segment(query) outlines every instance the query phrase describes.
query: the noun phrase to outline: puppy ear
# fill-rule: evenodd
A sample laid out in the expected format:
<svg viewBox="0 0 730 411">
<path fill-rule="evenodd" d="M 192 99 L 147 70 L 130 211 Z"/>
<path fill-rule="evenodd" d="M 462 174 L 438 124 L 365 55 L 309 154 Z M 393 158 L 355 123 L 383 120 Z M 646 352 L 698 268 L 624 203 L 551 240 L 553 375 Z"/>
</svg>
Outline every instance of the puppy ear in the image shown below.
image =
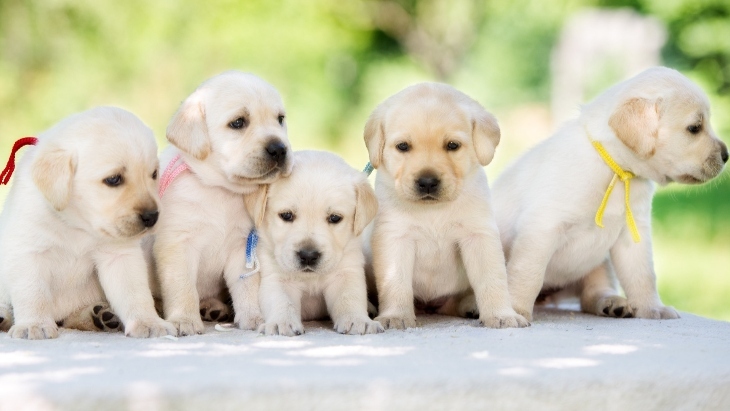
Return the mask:
<svg viewBox="0 0 730 411">
<path fill-rule="evenodd" d="M 654 155 L 657 141 L 659 124 L 659 107 L 661 103 L 661 99 L 653 101 L 642 98 L 634 98 L 626 101 L 617 108 L 609 119 L 608 123 L 615 133 L 618 138 L 641 158 L 646 159 Z"/>
<path fill-rule="evenodd" d="M 374 218 L 378 209 L 378 202 L 374 190 L 366 179 L 362 179 L 356 186 L 356 206 L 353 227 L 353 231 L 357 237 L 359 236 L 365 228 Z"/>
<path fill-rule="evenodd" d="M 494 156 L 496 148 L 499 144 L 501 135 L 499 126 L 495 117 L 476 102 L 472 103 L 472 135 L 473 143 L 479 163 L 484 167 L 491 162 Z"/>
<path fill-rule="evenodd" d="M 367 149 L 369 153 L 369 159 L 373 168 L 378 168 L 382 161 L 385 140 L 384 125 L 384 119 L 387 109 L 382 102 L 370 115 L 366 123 L 364 130 L 364 138 Z"/>
<path fill-rule="evenodd" d="M 46 199 L 57 211 L 61 211 L 67 207 L 70 197 L 73 178 L 76 167 L 76 161 L 73 155 L 69 152 L 57 147 L 43 147 L 35 159 L 31 167 L 31 174 L 34 182 Z"/>
<path fill-rule="evenodd" d="M 260 228 L 263 222 L 266 208 L 269 185 L 260 185 L 257 189 L 251 193 L 244 195 L 244 203 L 245 207 L 252 219 L 256 228 Z"/>
<path fill-rule="evenodd" d="M 200 99 L 202 91 L 196 91 L 183 102 L 181 106 L 175 114 L 167 128 L 166 135 L 168 140 L 178 148 L 200 160 L 204 160 L 210 153 L 210 144 L 206 119 L 205 109 Z"/>
</svg>

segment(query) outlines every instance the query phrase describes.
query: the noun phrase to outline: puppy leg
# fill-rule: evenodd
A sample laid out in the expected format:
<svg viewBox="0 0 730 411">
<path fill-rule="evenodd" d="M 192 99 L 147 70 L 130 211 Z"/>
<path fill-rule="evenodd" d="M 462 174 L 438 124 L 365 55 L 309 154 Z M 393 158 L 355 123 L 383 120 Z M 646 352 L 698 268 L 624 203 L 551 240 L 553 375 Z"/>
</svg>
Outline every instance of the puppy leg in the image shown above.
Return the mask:
<svg viewBox="0 0 730 411">
<path fill-rule="evenodd" d="M 329 314 L 334 323 L 334 328 L 338 333 L 363 335 L 384 332 L 384 329 L 380 323 L 369 318 L 367 309 L 368 305 L 364 271 L 353 269 L 339 274 L 338 278 L 333 281 L 323 291 Z"/>
<path fill-rule="evenodd" d="M 259 326 L 258 331 L 266 335 L 282 335 L 289 336 L 300 335 L 304 333 L 304 329 L 301 319 L 301 304 L 302 292 L 290 286 L 286 286 L 280 282 L 274 275 L 266 275 L 261 277 L 260 295 L 259 295 L 261 307 L 265 322 Z"/>
<path fill-rule="evenodd" d="M 26 274 L 15 277 L 13 283 L 9 285 L 9 293 L 12 297 L 12 311 L 14 323 L 10 328 L 8 332 L 11 338 L 40 339 L 49 339 L 58 337 L 58 327 L 54 320 L 53 311 L 53 298 L 49 284 L 43 279 L 51 273 L 45 272 L 32 256 L 28 256 L 25 268 L 21 269 L 17 264 L 9 265 L 5 268 L 9 270 L 15 270 Z"/>
<path fill-rule="evenodd" d="M 496 328 L 525 327 L 529 325 L 529 321 L 513 309 L 510 302 L 504 256 L 498 234 L 495 231 L 494 235 L 484 234 L 473 234 L 459 241 L 462 260 L 470 283 L 473 289 L 479 311 L 480 322 L 487 327 Z"/>
<path fill-rule="evenodd" d="M 241 246 L 234 248 L 236 250 L 229 258 L 224 271 L 225 280 L 232 300 L 235 316 L 234 321 L 240 329 L 249 330 L 256 330 L 263 321 L 259 301 L 260 274 L 258 273 L 245 278 L 240 278 L 241 274 L 246 271 L 245 264 L 245 244 L 241 244 Z"/>
<path fill-rule="evenodd" d="M 414 306 L 413 277 L 413 272 L 415 264 L 415 258 L 414 245 L 407 240 L 399 239 L 383 238 L 376 232 L 373 239 L 373 265 L 376 281 L 376 287 L 378 292 L 379 314 L 374 320 L 380 322 L 385 329 L 395 328 L 400 329 L 412 328 L 417 326 Z"/>
<path fill-rule="evenodd" d="M 85 307 L 73 313 L 62 322 L 62 327 L 75 329 L 83 331 L 94 331 L 117 332 L 123 329 L 122 324 L 118 317 L 112 312 L 110 306 L 105 302 L 99 302 Z"/>
<path fill-rule="evenodd" d="M 197 271 L 199 263 L 198 254 L 193 250 L 186 250 L 184 239 L 167 239 L 158 235 L 154 245 L 154 252 L 162 296 L 164 316 L 177 330 L 178 336 L 185 336 L 203 333 L 204 326 L 199 313 L 200 300 L 197 288 Z"/>
<path fill-rule="evenodd" d="M 10 306 L 6 304 L 0 304 L 0 331 L 4 331 L 7 332 L 13 324 L 13 317 L 12 310 Z"/>
<path fill-rule="evenodd" d="M 147 277 L 147 269 L 140 245 L 133 243 L 124 248 L 116 245 L 99 249 L 94 257 L 101 285 L 113 310 L 121 320 L 124 325 L 125 335 L 138 338 L 158 337 L 168 335 L 175 335 L 176 331 L 173 325 L 161 319 L 156 313 Z"/>
<path fill-rule="evenodd" d="M 230 318 L 230 311 L 229 306 L 216 297 L 212 297 L 200 301 L 200 314 L 203 321 L 214 322 L 227 322 Z"/>
<path fill-rule="evenodd" d="M 540 292 L 544 282 L 545 270 L 554 252 L 554 243 L 549 235 L 541 232 L 533 231 L 529 234 L 524 234 L 516 238 L 512 246 L 507 268 L 509 289 L 512 305 L 515 311 L 531 322 L 534 303 Z"/>
<path fill-rule="evenodd" d="M 620 318 L 629 318 L 633 317 L 633 313 L 628 303 L 627 299 L 618 294 L 610 263 L 607 259 L 606 261 L 597 267 L 581 280 L 579 286 L 581 306 L 581 310 L 584 312 L 602 316 L 606 316 Z"/>
<path fill-rule="evenodd" d="M 663 305 L 658 294 L 655 275 L 653 266 L 651 236 L 648 224 L 638 226 L 643 240 L 639 243 L 633 242 L 626 228 L 610 252 L 612 262 L 616 270 L 617 277 L 626 294 L 629 304 L 633 311 L 634 316 L 639 318 L 660 319 L 675 319 L 680 317 L 675 309 Z"/>
</svg>

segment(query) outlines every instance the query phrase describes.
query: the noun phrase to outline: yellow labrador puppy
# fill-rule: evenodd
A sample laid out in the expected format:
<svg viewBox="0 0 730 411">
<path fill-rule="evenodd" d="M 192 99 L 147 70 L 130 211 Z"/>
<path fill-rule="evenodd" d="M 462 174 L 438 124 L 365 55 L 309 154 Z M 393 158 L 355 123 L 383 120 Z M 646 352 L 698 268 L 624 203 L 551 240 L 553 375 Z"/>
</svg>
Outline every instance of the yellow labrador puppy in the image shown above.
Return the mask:
<svg viewBox="0 0 730 411">
<path fill-rule="evenodd" d="M 507 259 L 510 290 L 515 310 L 527 318 L 531 317 L 534 302 L 541 290 L 549 291 L 576 284 L 580 289 L 582 311 L 599 315 L 664 319 L 679 318 L 675 310 L 662 304 L 657 292 L 652 256 L 651 221 L 651 205 L 655 182 L 661 185 L 674 181 L 691 184 L 708 181 L 719 174 L 728 158 L 727 148 L 716 136 L 711 127 L 708 99 L 700 89 L 679 73 L 667 68 L 657 66 L 609 89 L 583 108 L 579 117 L 568 123 L 554 135 L 526 153 L 507 169 L 495 183 L 494 190 L 497 218 Z M 619 296 L 613 284 L 614 271 L 627 297 Z M 616 187 L 607 193 L 610 184 Z"/>
<path fill-rule="evenodd" d="M 9 332 L 11 337 L 34 339 L 56 338 L 58 334 L 57 323 L 84 330 L 116 330 L 121 320 L 128 337 L 153 337 L 176 334 L 174 327 L 157 316 L 148 284 L 148 270 L 139 240 L 152 229 L 158 219 L 157 177 L 158 169 L 157 149 L 152 132 L 133 114 L 118 108 L 100 107 L 67 118 L 40 135 L 36 147 L 28 149 L 20 164 L 0 219 L 0 313 L 3 329 L 14 323 Z M 107 301 L 116 315 L 109 311 Z"/>
<path fill-rule="evenodd" d="M 382 326 L 369 318 L 361 234 L 377 212 L 377 201 L 364 173 L 356 171 L 335 154 L 313 151 L 302 151 L 294 153 L 292 174 L 287 178 L 281 179 L 246 199 L 261 234 L 260 251 L 261 279 L 260 300 L 265 322 L 259 330 L 267 335 L 301 335 L 304 331 L 301 321 L 320 319 L 331 316 L 336 332 L 348 334 L 367 334 L 383 332 Z"/>
<path fill-rule="evenodd" d="M 167 137 L 173 146 L 162 155 L 164 171 L 160 184 L 163 211 L 153 246 L 157 275 L 160 285 L 165 317 L 174 324 L 182 336 L 203 332 L 200 311 L 207 314 L 215 312 L 213 320 L 227 316 L 228 307 L 221 302 L 228 291 L 232 300 L 236 322 L 241 329 L 255 329 L 262 321 L 258 299 L 259 275 L 241 280 L 240 275 L 246 271 L 245 262 L 246 239 L 254 225 L 245 208 L 242 195 L 253 191 L 261 184 L 267 184 L 290 172 L 289 149 L 284 107 L 278 92 L 269 84 L 254 75 L 231 71 L 209 79 L 184 101 L 168 126 Z"/>
<path fill-rule="evenodd" d="M 380 207 L 372 232 L 372 259 L 379 303 L 379 320 L 385 328 L 404 328 L 416 326 L 414 302 L 426 310 L 449 315 L 479 316 L 481 323 L 489 327 L 524 327 L 529 323 L 510 307 L 504 258 L 492 207 L 487 179 L 482 167 L 491 161 L 500 138 L 500 132 L 496 119 L 474 100 L 445 84 L 423 83 L 408 88 L 385 100 L 371 115 L 365 127 L 364 137 L 372 166 L 378 169 L 375 187 Z"/>
</svg>

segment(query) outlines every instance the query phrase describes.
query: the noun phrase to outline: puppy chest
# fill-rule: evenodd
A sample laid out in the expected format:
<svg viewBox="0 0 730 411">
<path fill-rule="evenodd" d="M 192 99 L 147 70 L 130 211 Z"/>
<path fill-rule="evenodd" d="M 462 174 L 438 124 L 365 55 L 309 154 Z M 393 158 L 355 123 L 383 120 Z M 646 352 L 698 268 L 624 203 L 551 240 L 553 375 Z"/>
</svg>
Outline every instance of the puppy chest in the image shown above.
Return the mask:
<svg viewBox="0 0 730 411">
<path fill-rule="evenodd" d="M 422 239 L 415 242 L 415 256 L 413 277 L 414 295 L 418 298 L 427 301 L 446 295 L 453 294 L 467 289 L 469 285 L 455 241 L 439 240 L 440 239 Z"/>
</svg>

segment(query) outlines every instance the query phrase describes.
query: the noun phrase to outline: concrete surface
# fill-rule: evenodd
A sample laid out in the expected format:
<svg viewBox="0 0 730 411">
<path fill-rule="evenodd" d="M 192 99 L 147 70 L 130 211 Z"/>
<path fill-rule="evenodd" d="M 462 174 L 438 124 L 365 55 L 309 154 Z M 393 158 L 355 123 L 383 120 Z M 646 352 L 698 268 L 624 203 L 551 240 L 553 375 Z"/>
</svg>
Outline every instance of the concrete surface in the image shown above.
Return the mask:
<svg viewBox="0 0 730 411">
<path fill-rule="evenodd" d="M 437 316 L 418 317 L 423 327 L 371 336 L 347 336 L 334 333 L 329 322 L 306 322 L 306 333 L 298 337 L 265 337 L 241 331 L 220 332 L 210 324 L 205 335 L 175 339 L 136 340 L 117 334 L 91 333 L 63 329 L 57 340 L 43 341 L 14 340 L 0 333 L 0 411 L 77 409 L 122 410 L 281 410 L 488 410 L 730 410 L 730 323 L 710 320 L 684 313 L 680 320 L 609 319 L 586 315 L 574 311 L 541 308 L 530 328 L 497 330 L 478 327 L 476 321 Z"/>
</svg>

